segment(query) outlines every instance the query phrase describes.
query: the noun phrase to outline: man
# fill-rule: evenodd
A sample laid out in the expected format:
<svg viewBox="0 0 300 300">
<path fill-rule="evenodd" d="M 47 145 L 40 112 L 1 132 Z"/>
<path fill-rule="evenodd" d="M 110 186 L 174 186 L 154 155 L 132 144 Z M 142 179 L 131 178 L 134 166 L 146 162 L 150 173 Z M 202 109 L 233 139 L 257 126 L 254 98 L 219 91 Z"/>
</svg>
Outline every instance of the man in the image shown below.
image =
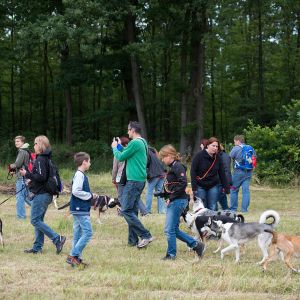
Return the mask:
<svg viewBox="0 0 300 300">
<path fill-rule="evenodd" d="M 24 179 L 20 173 L 19 170 L 22 168 L 28 167 L 27 166 L 29 162 L 29 154 L 28 150 L 29 144 L 25 142 L 25 137 L 23 136 L 16 136 L 14 140 L 16 148 L 18 149 L 18 152 L 17 157 L 15 163 L 9 165 L 12 171 L 13 169 L 16 173 L 17 178 L 16 183 L 16 215 L 19 220 L 26 219 L 25 201 L 28 205 L 30 205 L 30 203 L 27 199 L 28 193 L 27 188 L 26 188 Z"/>
<path fill-rule="evenodd" d="M 124 187 L 121 200 L 122 206 L 121 208 L 123 216 L 128 224 L 128 244 L 131 246 L 137 246 L 138 248 L 142 248 L 148 245 L 153 239 L 150 233 L 143 225 L 138 218 L 138 203 L 145 185 L 146 177 L 147 154 L 148 148 L 146 141 L 141 136 L 141 127 L 139 123 L 134 121 L 131 121 L 128 126 L 128 134 L 131 139 L 126 148 L 122 147 L 120 139 L 118 138 L 112 142 L 111 146 L 113 150 L 114 157 L 119 161 L 126 161 L 126 171 L 127 181 Z M 139 242 L 139 236 L 141 239 Z"/>
<path fill-rule="evenodd" d="M 236 211 L 238 207 L 238 195 L 240 187 L 242 187 L 242 196 L 241 213 L 247 213 L 249 208 L 250 200 L 250 183 L 252 175 L 253 166 L 252 159 L 253 156 L 256 157 L 256 153 L 252 147 L 248 145 L 245 145 L 245 140 L 243 135 L 236 135 L 234 138 L 234 146 L 230 152 L 230 156 L 233 161 L 233 167 L 232 186 L 230 194 L 230 210 Z"/>
</svg>

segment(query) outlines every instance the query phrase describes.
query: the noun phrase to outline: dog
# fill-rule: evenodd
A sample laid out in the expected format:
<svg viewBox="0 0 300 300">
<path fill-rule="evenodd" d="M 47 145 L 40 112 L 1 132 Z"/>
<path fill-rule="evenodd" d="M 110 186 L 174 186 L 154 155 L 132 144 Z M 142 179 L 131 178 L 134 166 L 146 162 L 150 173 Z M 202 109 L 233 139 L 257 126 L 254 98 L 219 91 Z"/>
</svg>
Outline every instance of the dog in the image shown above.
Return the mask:
<svg viewBox="0 0 300 300">
<path fill-rule="evenodd" d="M 204 229 L 206 225 L 210 225 L 211 219 L 215 221 L 220 221 L 225 224 L 225 223 L 232 222 L 230 223 L 239 222 L 244 222 L 244 218 L 243 215 L 237 215 L 231 212 L 228 215 L 226 211 L 222 212 L 222 211 L 218 212 L 214 211 L 214 215 L 212 216 L 202 215 L 198 215 L 194 213 L 189 212 L 187 206 L 187 209 L 183 211 L 181 217 L 183 218 L 184 222 L 188 228 L 192 230 L 192 231 L 195 235 L 195 238 L 199 241 L 206 242 L 207 231 L 205 230 Z"/>
<path fill-rule="evenodd" d="M 240 246 L 253 239 L 258 236 L 258 243 L 263 255 L 263 259 L 258 264 L 262 264 L 268 256 L 268 248 L 271 243 L 272 235 L 268 231 L 273 230 L 279 223 L 280 219 L 279 215 L 276 211 L 272 210 L 268 210 L 263 212 L 260 218 L 259 222 L 245 223 L 228 223 L 224 224 L 220 221 L 213 221 L 210 226 L 203 228 L 203 230 L 206 230 L 208 234 L 212 234 L 221 238 L 229 244 L 229 246 L 221 250 L 221 259 L 224 259 L 224 256 L 228 251 L 235 250 L 236 257 L 235 261 L 239 263 L 240 257 Z M 269 225 L 265 222 L 270 218 L 274 219 Z"/>
<path fill-rule="evenodd" d="M 290 261 L 293 256 L 299 258 L 300 256 L 300 236 L 291 236 L 276 232 L 271 230 L 266 231 L 273 235 L 271 246 L 270 245 L 269 257 L 265 259 L 266 260 L 262 263 L 264 271 L 266 271 L 268 263 L 273 260 L 274 260 L 274 258 L 277 254 L 277 252 L 282 253 L 282 259 L 285 263 L 291 270 L 295 272 L 300 273 L 300 269 L 295 269 L 292 265 Z"/>
<path fill-rule="evenodd" d="M 98 215 L 97 222 L 101 225 L 100 214 L 103 213 L 109 208 L 116 206 L 117 204 L 114 203 L 119 203 L 119 200 L 116 198 L 112 198 L 106 195 L 100 195 L 94 199 L 91 200 L 91 205 L 93 208 L 93 209 L 98 211 Z M 59 210 L 61 210 L 69 206 L 70 206 L 70 202 L 67 203 L 59 207 L 54 203 L 55 207 Z"/>
<path fill-rule="evenodd" d="M 1 218 L 0 219 L 0 240 L 2 247 L 3 249 L 4 247 L 3 232 L 3 224 Z"/>
</svg>

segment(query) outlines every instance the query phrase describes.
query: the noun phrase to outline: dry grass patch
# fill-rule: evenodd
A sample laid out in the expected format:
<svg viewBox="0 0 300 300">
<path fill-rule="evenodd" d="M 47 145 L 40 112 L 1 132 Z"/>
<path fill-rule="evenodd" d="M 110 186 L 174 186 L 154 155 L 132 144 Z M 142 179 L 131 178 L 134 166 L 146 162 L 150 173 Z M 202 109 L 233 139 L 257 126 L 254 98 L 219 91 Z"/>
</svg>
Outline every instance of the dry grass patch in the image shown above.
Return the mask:
<svg viewBox="0 0 300 300">
<path fill-rule="evenodd" d="M 54 245 L 46 238 L 44 253 L 40 255 L 23 254 L 23 249 L 31 246 L 33 239 L 33 228 L 28 221 L 16 221 L 15 216 L 14 199 L 0 207 L 0 215 L 4 222 L 4 230 L 5 248 L 0 251 L 1 262 L 0 281 L 0 299 L 105 299 L 220 299 L 299 299 L 300 289 L 300 274 L 292 274 L 281 261 L 272 262 L 266 274 L 256 264 L 262 257 L 256 241 L 247 244 L 245 251 L 241 253 L 241 260 L 239 264 L 234 264 L 234 252 L 227 254 L 222 262 L 219 255 L 211 252 L 216 249 L 216 243 L 211 241 L 201 262 L 195 262 L 193 253 L 189 252 L 185 245 L 178 241 L 178 257 L 176 261 L 165 262 L 161 260 L 166 250 L 166 242 L 163 232 L 164 216 L 155 214 L 141 220 L 150 229 L 155 239 L 147 249 L 138 250 L 127 246 L 127 226 L 124 220 L 116 214 L 116 210 L 110 210 L 102 217 L 102 225 L 96 224 L 96 213 L 92 212 L 94 236 L 84 253 L 84 258 L 90 265 L 84 270 L 74 269 L 64 262 L 71 248 L 72 234 L 72 218 L 67 214 L 67 210 L 58 211 L 51 205 L 45 219 L 57 232 L 67 235 L 67 241 L 61 254 L 56 256 Z M 282 218 L 278 230 L 295 234 L 299 232 L 300 218 L 300 196 L 297 190 L 263 189 L 252 189 L 251 213 L 245 216 L 247 221 L 257 221 L 262 211 L 269 208 L 276 209 Z M 110 195 L 115 195 L 115 191 L 110 182 L 110 175 L 90 176 L 94 190 L 103 191 Z M 68 196 L 62 196 L 59 202 L 64 203 L 68 201 Z M 6 195 L 0 195 L 0 201 L 4 200 Z M 295 261 L 296 265 L 300 266 L 300 261 Z"/>
</svg>

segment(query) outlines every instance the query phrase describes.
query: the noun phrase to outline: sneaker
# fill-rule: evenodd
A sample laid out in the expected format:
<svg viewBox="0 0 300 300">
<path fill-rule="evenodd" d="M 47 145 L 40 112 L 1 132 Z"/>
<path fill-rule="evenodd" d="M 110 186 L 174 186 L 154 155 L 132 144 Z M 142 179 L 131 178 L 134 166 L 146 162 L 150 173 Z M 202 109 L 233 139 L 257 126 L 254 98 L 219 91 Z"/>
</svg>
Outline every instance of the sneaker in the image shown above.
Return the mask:
<svg viewBox="0 0 300 300">
<path fill-rule="evenodd" d="M 203 256 L 204 248 L 205 248 L 203 243 L 198 242 L 194 248 L 193 249 L 200 258 Z"/>
<path fill-rule="evenodd" d="M 76 266 L 80 265 L 82 263 L 81 259 L 76 256 L 74 256 L 68 255 L 68 256 L 66 260 L 67 263 L 72 265 L 73 267 Z"/>
<path fill-rule="evenodd" d="M 138 243 L 137 248 L 141 248 L 145 247 L 150 243 L 153 241 L 153 237 L 151 237 L 147 239 L 143 239 Z"/>
<path fill-rule="evenodd" d="M 25 248 L 24 253 L 31 254 L 29 253 L 35 254 L 42 253 L 42 249 L 38 250 L 35 250 L 31 248 L 32 249 L 26 249 Z"/>
<path fill-rule="evenodd" d="M 61 236 L 60 235 L 59 240 L 56 244 L 56 250 L 57 248 L 56 253 L 57 254 L 58 254 L 62 251 L 64 244 L 66 240 L 66 237 L 65 236 Z"/>
<path fill-rule="evenodd" d="M 172 256 L 168 254 L 166 256 L 161 259 L 165 261 L 166 260 L 175 260 L 176 258 L 176 256 Z"/>
</svg>

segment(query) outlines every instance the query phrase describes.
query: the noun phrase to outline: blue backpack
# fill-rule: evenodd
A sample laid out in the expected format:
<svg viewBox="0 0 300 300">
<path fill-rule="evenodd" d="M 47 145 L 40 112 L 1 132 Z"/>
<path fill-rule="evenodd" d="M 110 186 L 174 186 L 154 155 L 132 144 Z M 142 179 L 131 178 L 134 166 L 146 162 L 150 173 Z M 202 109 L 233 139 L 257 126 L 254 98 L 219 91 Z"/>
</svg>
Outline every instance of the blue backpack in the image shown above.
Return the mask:
<svg viewBox="0 0 300 300">
<path fill-rule="evenodd" d="M 242 160 L 239 164 L 236 160 L 235 163 L 235 167 L 238 168 L 242 169 L 251 170 L 255 167 L 254 163 L 255 159 L 254 150 L 252 146 L 248 145 L 244 144 L 246 145 L 241 145 L 242 149 Z"/>
</svg>

